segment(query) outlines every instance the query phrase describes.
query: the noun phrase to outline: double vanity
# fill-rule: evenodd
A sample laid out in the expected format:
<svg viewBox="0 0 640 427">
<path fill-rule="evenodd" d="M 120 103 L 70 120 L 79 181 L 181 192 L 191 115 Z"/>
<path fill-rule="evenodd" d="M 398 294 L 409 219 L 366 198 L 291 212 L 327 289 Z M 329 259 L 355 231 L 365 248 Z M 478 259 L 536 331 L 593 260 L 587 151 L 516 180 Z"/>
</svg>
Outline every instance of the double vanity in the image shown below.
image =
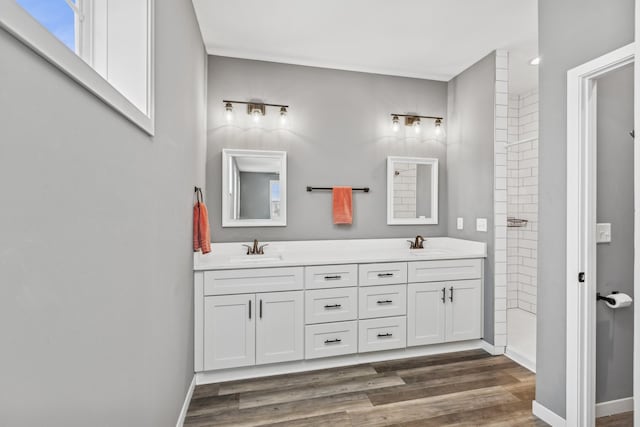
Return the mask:
<svg viewBox="0 0 640 427">
<path fill-rule="evenodd" d="M 422 249 L 411 249 L 406 239 L 378 239 L 272 242 L 257 255 L 238 242 L 213 244 L 211 255 L 194 254 L 195 314 L 195 370 L 201 383 L 321 368 L 434 353 L 445 343 L 464 342 L 477 347 L 483 332 L 483 260 L 486 256 L 486 244 L 450 238 L 429 238 Z"/>
</svg>

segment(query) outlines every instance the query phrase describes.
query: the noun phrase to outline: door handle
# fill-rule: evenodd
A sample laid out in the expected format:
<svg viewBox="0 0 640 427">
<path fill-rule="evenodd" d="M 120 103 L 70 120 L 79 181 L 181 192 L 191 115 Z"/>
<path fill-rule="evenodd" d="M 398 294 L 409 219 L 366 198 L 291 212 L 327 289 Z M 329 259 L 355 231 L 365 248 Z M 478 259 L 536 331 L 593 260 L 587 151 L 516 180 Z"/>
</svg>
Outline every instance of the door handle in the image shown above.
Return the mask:
<svg viewBox="0 0 640 427">
<path fill-rule="evenodd" d="M 377 304 L 389 304 L 393 302 L 392 300 L 381 300 L 377 301 Z"/>
<path fill-rule="evenodd" d="M 385 333 L 383 334 L 377 334 L 377 337 L 390 337 L 394 335 L 391 333 Z"/>
<path fill-rule="evenodd" d="M 252 302 L 253 301 L 249 300 L 249 319 L 251 319 L 252 315 Z"/>
<path fill-rule="evenodd" d="M 327 309 L 336 308 L 340 308 L 341 306 L 341 304 L 332 304 L 328 305 L 325 305 L 324 308 Z"/>
<path fill-rule="evenodd" d="M 441 299 L 444 305 L 445 302 L 446 304 L 446 289 L 444 286 L 442 289 L 442 295 Z"/>
<path fill-rule="evenodd" d="M 324 342 L 325 344 L 340 343 L 341 341 L 341 339 L 337 338 L 336 339 L 326 340 Z"/>
<path fill-rule="evenodd" d="M 392 277 L 393 275 L 393 273 L 379 273 L 376 275 L 380 278 L 388 277 Z"/>
<path fill-rule="evenodd" d="M 452 287 L 454 286 L 450 287 L 450 301 L 453 302 L 453 297 L 454 287 Z"/>
<path fill-rule="evenodd" d="M 260 300 L 259 307 L 259 317 L 262 318 L 262 314 L 263 306 L 262 300 Z"/>
<path fill-rule="evenodd" d="M 340 275 L 334 275 L 332 276 L 324 276 L 324 279 L 327 280 L 340 280 L 342 276 Z"/>
</svg>

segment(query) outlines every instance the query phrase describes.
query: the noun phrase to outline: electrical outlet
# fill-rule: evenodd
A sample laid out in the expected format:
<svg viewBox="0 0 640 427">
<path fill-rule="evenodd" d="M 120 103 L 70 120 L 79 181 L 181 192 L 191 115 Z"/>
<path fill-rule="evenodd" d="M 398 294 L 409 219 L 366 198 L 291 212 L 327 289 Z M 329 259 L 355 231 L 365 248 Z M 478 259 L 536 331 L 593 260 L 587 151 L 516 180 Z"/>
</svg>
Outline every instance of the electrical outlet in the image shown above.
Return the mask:
<svg viewBox="0 0 640 427">
<path fill-rule="evenodd" d="M 458 217 L 457 220 L 457 230 L 463 230 L 464 228 L 464 221 L 462 217 Z"/>
<path fill-rule="evenodd" d="M 611 223 L 598 223 L 596 229 L 596 243 L 611 243 Z"/>
<path fill-rule="evenodd" d="M 488 227 L 487 224 L 487 219 L 485 218 L 476 218 L 476 230 L 480 232 L 487 232 Z"/>
</svg>

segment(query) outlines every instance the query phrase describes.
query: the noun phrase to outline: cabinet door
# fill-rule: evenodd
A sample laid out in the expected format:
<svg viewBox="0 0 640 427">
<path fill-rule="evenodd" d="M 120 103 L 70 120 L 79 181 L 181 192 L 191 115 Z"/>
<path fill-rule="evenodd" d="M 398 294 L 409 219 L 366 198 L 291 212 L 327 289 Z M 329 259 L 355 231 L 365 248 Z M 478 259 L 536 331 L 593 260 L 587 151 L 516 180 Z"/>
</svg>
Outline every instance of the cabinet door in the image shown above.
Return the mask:
<svg viewBox="0 0 640 427">
<path fill-rule="evenodd" d="M 256 363 L 261 364 L 298 360 L 303 359 L 304 343 L 303 291 L 294 291 L 292 292 L 284 292 L 262 293 L 256 295 L 257 310 Z"/>
<path fill-rule="evenodd" d="M 482 319 L 481 312 L 482 303 L 481 298 L 481 280 L 465 280 L 463 281 L 446 282 L 446 292 L 447 296 L 446 313 L 446 342 L 457 341 L 481 338 L 481 334 L 482 328 L 481 323 Z"/>
<path fill-rule="evenodd" d="M 445 309 L 447 300 L 445 296 L 447 283 L 440 282 L 438 283 L 413 283 L 408 285 L 408 305 L 407 318 L 408 328 L 407 346 L 416 346 L 445 342 Z"/>
<path fill-rule="evenodd" d="M 243 295 L 215 296 L 204 297 L 204 369 L 208 370 L 255 365 L 255 328 L 256 310 L 254 293 Z"/>
</svg>

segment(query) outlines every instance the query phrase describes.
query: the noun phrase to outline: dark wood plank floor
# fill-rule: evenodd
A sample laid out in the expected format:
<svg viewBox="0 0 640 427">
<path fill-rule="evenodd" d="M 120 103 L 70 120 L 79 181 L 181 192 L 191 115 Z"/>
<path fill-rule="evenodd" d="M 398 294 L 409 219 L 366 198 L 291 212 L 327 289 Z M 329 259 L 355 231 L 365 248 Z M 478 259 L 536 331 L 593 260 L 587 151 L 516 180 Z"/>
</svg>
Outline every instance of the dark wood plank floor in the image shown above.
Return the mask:
<svg viewBox="0 0 640 427">
<path fill-rule="evenodd" d="M 393 426 L 547 426 L 530 413 L 535 387 L 535 375 L 504 356 L 492 356 L 481 350 L 469 351 L 293 374 L 199 386 L 194 392 L 185 423 L 187 427 L 222 426 Z"/>
</svg>

